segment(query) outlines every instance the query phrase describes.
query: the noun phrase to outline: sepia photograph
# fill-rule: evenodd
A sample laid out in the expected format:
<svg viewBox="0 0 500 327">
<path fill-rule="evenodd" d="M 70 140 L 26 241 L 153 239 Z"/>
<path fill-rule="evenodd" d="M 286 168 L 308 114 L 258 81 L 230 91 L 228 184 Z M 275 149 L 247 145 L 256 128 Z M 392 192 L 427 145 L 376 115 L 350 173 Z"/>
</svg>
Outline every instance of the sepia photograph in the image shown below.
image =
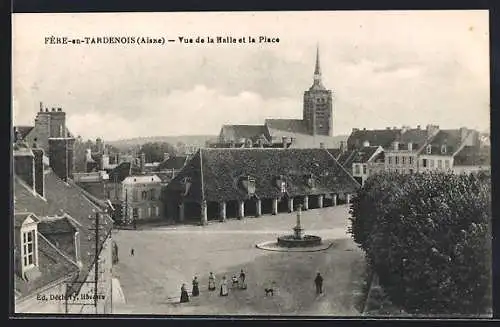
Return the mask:
<svg viewBox="0 0 500 327">
<path fill-rule="evenodd" d="M 12 77 L 11 298 L 15 317 L 27 314 L 236 317 L 417 318 L 492 318 L 492 269 L 489 14 L 486 10 L 361 11 L 12 13 Z"/>
</svg>

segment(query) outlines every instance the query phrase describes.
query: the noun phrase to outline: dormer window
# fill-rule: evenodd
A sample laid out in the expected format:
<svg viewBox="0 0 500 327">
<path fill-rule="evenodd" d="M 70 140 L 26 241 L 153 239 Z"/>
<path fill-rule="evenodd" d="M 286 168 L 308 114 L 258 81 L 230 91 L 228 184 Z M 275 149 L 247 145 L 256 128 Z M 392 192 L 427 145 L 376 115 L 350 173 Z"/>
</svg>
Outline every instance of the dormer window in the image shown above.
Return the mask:
<svg viewBox="0 0 500 327">
<path fill-rule="evenodd" d="M 413 145 L 410 141 L 408 144 L 408 151 L 412 151 L 413 147 Z"/>
<path fill-rule="evenodd" d="M 22 255 L 23 269 L 28 269 L 35 266 L 35 229 L 30 229 L 32 230 L 22 232 Z"/>
<path fill-rule="evenodd" d="M 286 193 L 286 181 L 284 177 L 285 176 L 280 175 L 276 180 L 276 185 L 280 190 L 281 193 Z"/>
<path fill-rule="evenodd" d="M 447 147 L 444 143 L 441 147 L 441 152 L 442 154 L 446 154 L 447 152 Z"/>
<path fill-rule="evenodd" d="M 315 186 L 315 180 L 313 175 L 311 174 L 307 174 L 305 177 L 305 179 L 306 183 L 309 188 L 314 188 Z"/>
<path fill-rule="evenodd" d="M 431 154 L 432 152 L 432 146 L 430 145 L 428 145 L 426 149 L 427 153 L 427 154 Z"/>
<path fill-rule="evenodd" d="M 280 187 L 281 193 L 285 193 L 286 191 L 286 182 L 284 181 L 280 181 Z"/>
</svg>

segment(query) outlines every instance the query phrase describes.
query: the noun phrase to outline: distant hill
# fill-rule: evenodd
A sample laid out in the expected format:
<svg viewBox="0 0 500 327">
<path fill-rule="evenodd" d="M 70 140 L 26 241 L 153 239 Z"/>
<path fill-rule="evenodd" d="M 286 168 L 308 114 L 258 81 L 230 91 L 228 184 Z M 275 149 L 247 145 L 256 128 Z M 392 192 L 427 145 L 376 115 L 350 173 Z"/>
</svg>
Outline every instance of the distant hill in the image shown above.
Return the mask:
<svg viewBox="0 0 500 327">
<path fill-rule="evenodd" d="M 166 142 L 174 146 L 175 146 L 180 142 L 186 145 L 195 146 L 205 146 L 206 141 L 215 139 L 218 137 L 215 135 L 186 135 L 182 136 L 163 136 L 141 137 L 121 140 L 111 141 L 105 142 L 119 149 L 127 149 L 131 147 L 140 146 L 143 144 L 150 142 Z"/>
</svg>

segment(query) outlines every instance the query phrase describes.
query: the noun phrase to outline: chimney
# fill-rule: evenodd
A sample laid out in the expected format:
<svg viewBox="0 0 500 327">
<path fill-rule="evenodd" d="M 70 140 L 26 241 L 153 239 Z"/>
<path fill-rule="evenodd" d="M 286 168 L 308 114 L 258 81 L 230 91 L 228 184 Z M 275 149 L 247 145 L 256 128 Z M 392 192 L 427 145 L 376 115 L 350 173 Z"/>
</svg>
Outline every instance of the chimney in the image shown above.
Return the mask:
<svg viewBox="0 0 500 327">
<path fill-rule="evenodd" d="M 144 172 L 146 160 L 145 157 L 145 153 L 141 153 L 140 156 L 140 168 L 141 172 Z"/>
<path fill-rule="evenodd" d="M 26 183 L 31 189 L 35 190 L 35 176 L 34 157 L 34 153 L 28 148 L 20 148 L 14 150 L 14 173 Z"/>
<path fill-rule="evenodd" d="M 42 112 L 43 112 L 43 104 L 40 100 L 39 107 L 39 111 Z"/>
<path fill-rule="evenodd" d="M 421 129 L 421 125 L 417 125 L 417 129 L 420 130 Z"/>
<path fill-rule="evenodd" d="M 432 125 L 430 124 L 426 126 L 427 133 L 427 137 L 429 138 L 436 134 L 439 130 L 439 126 L 437 125 Z"/>
<path fill-rule="evenodd" d="M 49 138 L 49 159 L 50 165 L 52 169 L 59 177 L 65 181 L 72 177 L 73 173 L 73 167 L 74 163 L 73 156 L 74 144 L 75 138 Z"/>
<path fill-rule="evenodd" d="M 40 196 L 44 197 L 45 193 L 44 192 L 44 170 L 43 159 L 44 151 L 41 149 L 34 148 L 32 151 L 34 155 L 34 188 L 35 190 Z"/>
<path fill-rule="evenodd" d="M 366 131 L 366 128 L 363 128 L 363 131 Z"/>
</svg>

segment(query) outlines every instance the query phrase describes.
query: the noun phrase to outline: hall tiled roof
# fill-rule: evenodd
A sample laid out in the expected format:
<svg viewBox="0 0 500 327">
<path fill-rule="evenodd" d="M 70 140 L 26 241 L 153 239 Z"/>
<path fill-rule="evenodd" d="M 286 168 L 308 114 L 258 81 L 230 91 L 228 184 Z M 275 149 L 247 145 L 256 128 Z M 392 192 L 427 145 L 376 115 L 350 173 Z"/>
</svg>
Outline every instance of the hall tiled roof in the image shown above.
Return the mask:
<svg viewBox="0 0 500 327">
<path fill-rule="evenodd" d="M 362 147 L 364 141 L 368 141 L 370 146 L 381 146 L 385 149 L 391 146 L 392 142 L 398 139 L 401 133 L 401 129 L 382 129 L 380 130 L 356 130 L 352 132 L 347 141 L 349 149 L 356 147 Z"/>
<path fill-rule="evenodd" d="M 83 266 L 76 280 L 81 282 L 85 280 L 95 260 L 96 248 L 95 250 L 94 230 L 91 229 L 95 224 L 96 211 L 101 209 L 87 198 L 79 187 L 71 181 L 66 183 L 59 178 L 51 169 L 49 172 L 45 173 L 45 199 L 38 196 L 31 191 L 28 186 L 21 181 L 19 177 L 14 176 L 15 212 L 33 212 L 43 220 L 43 217 L 61 215 L 65 212 L 72 217 L 80 234 L 80 247 L 81 259 Z M 105 214 L 101 221 L 102 228 L 101 233 L 109 235 L 113 221 Z M 71 292 L 79 290 L 79 284 L 75 283 L 73 288 L 69 290 Z M 102 247 L 104 239 L 99 246 Z"/>
<path fill-rule="evenodd" d="M 423 129 L 409 129 L 402 133 L 397 141 L 399 142 L 398 149 L 401 150 L 408 150 L 408 144 L 412 142 L 412 149 L 414 152 L 426 144 L 428 138 L 428 134 L 427 130 Z"/>
<path fill-rule="evenodd" d="M 210 201 L 244 200 L 250 196 L 240 185 L 241 178 L 250 177 L 255 179 L 255 196 L 262 198 L 273 198 L 282 196 L 281 191 L 276 182 L 278 178 L 283 178 L 286 183 L 286 191 L 289 196 L 293 196 L 309 194 L 321 194 L 337 192 L 353 192 L 360 186 L 352 177 L 335 159 L 326 149 L 275 149 L 271 148 L 263 149 L 201 149 L 175 178 L 167 186 L 167 191 L 170 195 L 179 197 L 186 189 L 183 183 L 186 177 L 192 184 L 185 196 L 185 200 L 199 202 L 203 199 Z M 314 187 L 310 187 L 306 181 L 311 176 L 314 180 Z"/>
</svg>

